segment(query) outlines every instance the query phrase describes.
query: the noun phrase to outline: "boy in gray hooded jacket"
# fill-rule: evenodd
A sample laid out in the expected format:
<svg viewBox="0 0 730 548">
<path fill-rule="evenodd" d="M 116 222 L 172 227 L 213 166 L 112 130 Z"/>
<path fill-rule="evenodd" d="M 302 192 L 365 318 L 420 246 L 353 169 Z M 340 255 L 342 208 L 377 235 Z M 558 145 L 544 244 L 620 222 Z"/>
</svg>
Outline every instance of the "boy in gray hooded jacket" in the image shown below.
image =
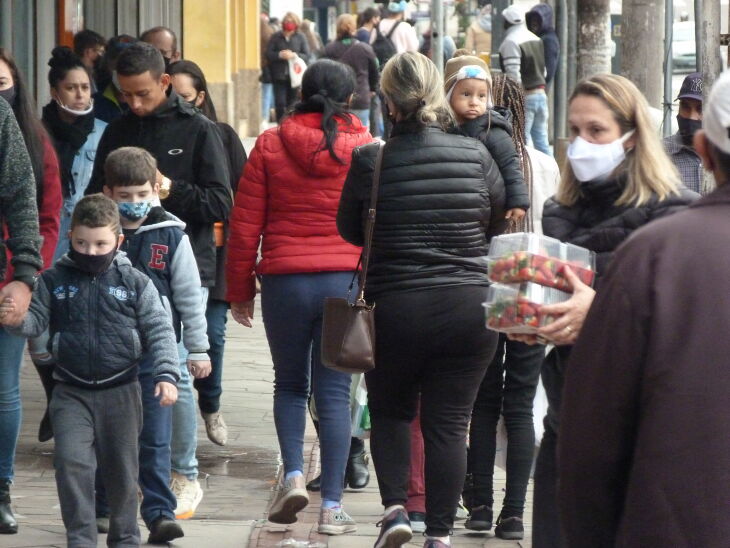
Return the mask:
<svg viewBox="0 0 730 548">
<path fill-rule="evenodd" d="M 195 257 L 183 222 L 157 205 L 159 185 L 156 181 L 157 165 L 150 153 L 140 147 L 122 147 L 110 153 L 105 163 L 105 181 L 104 192 L 117 203 L 125 239 L 121 247 L 134 267 L 150 277 L 157 289 L 177 339 L 181 339 L 188 353 L 187 366 L 194 377 L 203 378 L 210 373 L 211 365 L 207 352 L 209 348 L 204 306 L 201 299 L 200 282 Z M 178 502 L 170 486 L 173 421 L 172 410 L 160 408 L 150 395 L 143 398 L 144 423 L 140 439 L 140 485 L 143 495 L 141 515 L 150 531 L 149 543 L 165 543 L 184 535 L 181 527 L 175 520 Z M 181 398 L 177 405 L 194 404 L 191 389 L 191 383 L 181 381 L 178 386 Z M 153 384 L 148 360 L 143 359 L 139 379 L 143 387 Z M 106 513 L 101 496 L 97 506 L 97 514 L 100 518 Z"/>
</svg>

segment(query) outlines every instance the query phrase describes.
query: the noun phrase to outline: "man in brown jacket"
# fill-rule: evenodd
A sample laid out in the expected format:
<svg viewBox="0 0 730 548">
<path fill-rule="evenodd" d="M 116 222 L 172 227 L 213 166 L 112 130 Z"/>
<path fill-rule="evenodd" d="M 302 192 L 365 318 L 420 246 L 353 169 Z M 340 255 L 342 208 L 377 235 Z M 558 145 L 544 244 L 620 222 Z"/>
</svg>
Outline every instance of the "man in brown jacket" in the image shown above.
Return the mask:
<svg viewBox="0 0 730 548">
<path fill-rule="evenodd" d="M 705 110 L 704 128 L 695 138 L 695 146 L 706 168 L 713 172 L 719 188 L 684 211 L 640 229 L 619 249 L 589 313 L 571 357 L 566 377 L 559 441 L 560 511 L 568 547 L 702 547 L 727 546 L 730 541 L 730 422 L 728 411 L 730 378 L 730 72 L 726 72 L 717 80 Z"/>
</svg>

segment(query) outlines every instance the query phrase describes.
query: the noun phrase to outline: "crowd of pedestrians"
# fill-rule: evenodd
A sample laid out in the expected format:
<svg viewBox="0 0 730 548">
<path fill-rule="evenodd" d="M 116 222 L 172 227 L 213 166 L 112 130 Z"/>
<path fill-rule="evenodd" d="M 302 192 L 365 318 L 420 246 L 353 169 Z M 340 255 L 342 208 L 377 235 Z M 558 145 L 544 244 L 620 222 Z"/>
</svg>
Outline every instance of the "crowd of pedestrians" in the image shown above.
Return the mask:
<svg viewBox="0 0 730 548">
<path fill-rule="evenodd" d="M 74 48 L 55 47 L 47 64 L 51 98 L 38 119 L 33 99 L 9 51 L 0 49 L 0 219 L 3 225 L 0 348 L 0 534 L 19 532 L 9 501 L 21 419 L 19 377 L 25 344 L 49 399 L 38 440 L 53 440 L 57 490 L 69 547 L 92 546 L 103 532 L 110 546 L 139 546 L 138 507 L 152 543 L 166 543 L 185 535 L 180 522 L 193 516 L 203 497 L 197 459 L 197 415 L 201 414 L 209 441 L 224 446 L 228 435 L 221 407 L 226 317 L 251 328 L 257 293 L 274 366 L 274 420 L 284 468 L 267 519 L 289 525 L 309 503 L 309 491 L 321 491 L 318 531 L 329 536 L 354 533 L 358 526 L 345 509 L 344 488 L 362 489 L 369 483 L 366 448 L 353 418 L 353 399 L 361 380 L 322 363 L 324 299 L 349 296 L 360 272 L 367 218 L 375 218 L 364 299 L 375 306 L 376 367 L 366 373 L 372 456 L 383 508 L 376 548 L 399 548 L 423 531 L 426 548 L 450 547 L 455 516 L 465 506 L 466 529 L 522 540 L 527 490 L 534 464 L 533 546 L 720 546 L 730 533 L 719 510 L 727 504 L 727 423 L 720 415 L 730 379 L 724 372 L 723 300 L 730 150 L 730 73 L 721 75 L 703 112 L 703 75 L 690 73 L 679 92 L 678 133 L 661 141 L 641 91 L 625 77 L 598 73 L 578 83 L 567 101 L 569 139 L 564 166 L 557 167 L 548 137 L 548 96 L 559 54 L 550 7 L 542 3 L 526 13 L 513 5 L 502 12 L 506 34 L 498 49 L 500 71 L 492 70 L 482 54 L 491 50 L 492 6 L 484 7 L 468 29 L 464 50 L 446 46 L 443 76 L 431 60 L 430 32 L 419 40 L 404 0 L 336 19 L 336 37 L 325 46 L 311 23 L 290 12 L 279 21 L 261 16 L 262 115 L 267 125 L 273 107 L 275 126 L 261 132 L 248 159 L 235 129 L 218 120 L 204 72 L 193 60 L 182 59 L 175 33 L 163 26 L 106 40 L 89 29 L 76 34 Z M 596 282 L 589 287 L 569 269 L 570 299 L 541 308 L 547 322 L 533 335 L 504 335 L 485 328 L 483 304 L 488 293 L 487 260 L 491 239 L 507 231 L 543 234 L 594 253 Z M 321 447 L 321 476 L 305 484 L 304 435 L 308 412 L 314 418 Z M 505 497 L 496 509 L 493 484 L 497 425 L 502 416 L 507 436 Z M 541 378 L 549 401 L 544 435 L 536 441 L 532 408 Z M 692 476 L 684 468 L 699 449 L 706 465 Z M 709 170 L 718 188 L 702 199 Z"/>
</svg>

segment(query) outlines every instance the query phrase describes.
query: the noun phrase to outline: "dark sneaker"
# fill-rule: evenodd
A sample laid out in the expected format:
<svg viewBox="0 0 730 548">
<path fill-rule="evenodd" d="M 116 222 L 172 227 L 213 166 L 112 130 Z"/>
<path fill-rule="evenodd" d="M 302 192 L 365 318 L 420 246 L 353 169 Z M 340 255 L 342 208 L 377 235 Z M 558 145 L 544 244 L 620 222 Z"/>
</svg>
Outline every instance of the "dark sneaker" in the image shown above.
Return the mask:
<svg viewBox="0 0 730 548">
<path fill-rule="evenodd" d="M 369 458 L 366 452 L 362 451 L 361 453 L 349 456 L 346 469 L 346 482 L 351 489 L 363 489 L 368 485 L 370 477 L 368 467 L 368 462 Z"/>
<path fill-rule="evenodd" d="M 314 478 L 309 482 L 306 485 L 306 487 L 307 491 L 314 492 L 319 492 L 321 488 L 321 475 L 318 475 L 318 476 Z"/>
<path fill-rule="evenodd" d="M 379 536 L 373 548 L 400 548 L 411 540 L 412 536 L 412 532 L 407 514 L 404 508 L 397 508 L 388 515 L 383 518 L 378 524 L 381 528 Z"/>
<path fill-rule="evenodd" d="M 165 544 L 173 540 L 184 536 L 184 532 L 178 523 L 173 519 L 166 517 L 160 517 L 151 524 L 149 528 L 150 532 L 148 539 L 148 544 Z"/>
<path fill-rule="evenodd" d="M 411 526 L 412 532 L 417 533 L 424 533 L 426 529 L 425 521 L 426 517 L 426 514 L 421 512 L 408 512 L 408 516 Z"/>
<path fill-rule="evenodd" d="M 497 525 L 495 529 L 495 535 L 499 538 L 507 540 L 520 540 L 524 538 L 524 527 L 522 518 L 518 517 L 512 517 L 504 518 L 500 515 L 497 521 Z"/>
<path fill-rule="evenodd" d="M 483 505 L 473 508 L 470 516 L 465 523 L 465 528 L 476 531 L 489 531 L 492 527 L 493 523 L 493 513 L 492 508 Z"/>
</svg>

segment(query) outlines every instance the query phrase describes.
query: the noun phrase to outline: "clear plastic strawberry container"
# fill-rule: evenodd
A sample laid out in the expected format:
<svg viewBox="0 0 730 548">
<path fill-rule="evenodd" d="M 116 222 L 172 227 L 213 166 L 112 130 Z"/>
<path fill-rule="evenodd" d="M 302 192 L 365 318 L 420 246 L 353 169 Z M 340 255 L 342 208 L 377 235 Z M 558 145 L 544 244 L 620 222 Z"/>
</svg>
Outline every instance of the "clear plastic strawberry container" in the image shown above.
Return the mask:
<svg viewBox="0 0 730 548">
<path fill-rule="evenodd" d="M 566 291 L 570 291 L 570 285 L 565 276 L 565 269 L 568 265 L 582 282 L 591 286 L 595 278 L 595 256 L 593 252 L 578 246 L 561 242 L 556 239 L 536 234 L 526 233 L 504 234 L 492 239 L 488 259 L 489 277 L 491 281 L 506 284 L 530 282 Z"/>
<path fill-rule="evenodd" d="M 535 334 L 540 327 L 552 322 L 555 318 L 541 314 L 541 306 L 567 301 L 571 297 L 569 293 L 534 283 L 525 283 L 512 285 L 494 284 L 489 287 L 486 301 L 483 305 L 485 309 L 485 319 L 487 328 L 499 332 L 517 334 Z"/>
</svg>

